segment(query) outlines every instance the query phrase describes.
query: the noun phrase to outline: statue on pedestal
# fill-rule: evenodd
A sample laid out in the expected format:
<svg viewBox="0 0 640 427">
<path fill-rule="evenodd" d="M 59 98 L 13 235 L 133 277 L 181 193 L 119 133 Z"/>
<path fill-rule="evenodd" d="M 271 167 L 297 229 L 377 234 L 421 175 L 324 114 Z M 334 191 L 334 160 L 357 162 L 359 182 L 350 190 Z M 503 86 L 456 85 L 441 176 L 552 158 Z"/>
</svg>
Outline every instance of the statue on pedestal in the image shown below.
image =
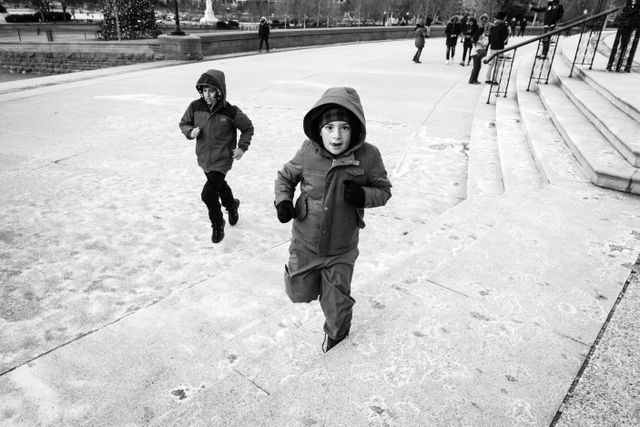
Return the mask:
<svg viewBox="0 0 640 427">
<path fill-rule="evenodd" d="M 204 16 L 200 19 L 200 23 L 203 24 L 215 24 L 218 20 L 219 19 L 215 17 L 212 6 L 212 0 L 206 0 L 206 8 Z"/>
</svg>

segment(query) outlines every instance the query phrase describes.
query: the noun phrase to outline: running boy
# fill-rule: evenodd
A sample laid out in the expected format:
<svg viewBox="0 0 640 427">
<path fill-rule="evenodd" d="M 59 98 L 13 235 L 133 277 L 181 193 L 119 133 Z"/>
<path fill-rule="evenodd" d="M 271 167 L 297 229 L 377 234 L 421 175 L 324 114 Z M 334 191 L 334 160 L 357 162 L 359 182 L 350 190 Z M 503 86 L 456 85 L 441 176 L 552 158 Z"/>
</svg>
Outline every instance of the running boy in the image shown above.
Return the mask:
<svg viewBox="0 0 640 427">
<path fill-rule="evenodd" d="M 307 138 L 293 158 L 278 172 L 275 184 L 275 204 L 279 221 L 285 223 L 294 218 L 289 260 L 284 273 L 285 287 L 287 294 L 293 302 L 310 302 L 318 298 L 326 320 L 324 325 L 325 337 L 322 348 L 325 353 L 345 338 L 350 330 L 354 300 L 350 295 L 354 265 L 358 255 L 359 230 L 364 227 L 364 208 L 383 206 L 391 196 L 391 185 L 379 151 L 376 147 L 366 142 L 366 123 L 359 96 L 354 89 L 346 87 L 334 87 L 327 90 L 303 118 L 303 128 Z M 300 195 L 293 204 L 295 188 L 300 183 Z"/>
<path fill-rule="evenodd" d="M 209 70 L 200 76 L 196 84 L 196 89 L 201 97 L 191 102 L 179 123 L 180 129 L 188 139 L 196 139 L 196 153 L 199 165 L 205 173 L 207 180 L 202 190 L 201 197 L 208 209 L 208 213 L 212 226 L 212 243 L 219 243 L 224 237 L 225 222 L 221 209 L 221 204 L 226 208 L 230 225 L 235 225 L 239 218 L 238 208 L 240 201 L 234 197 L 231 189 L 225 179 L 235 160 L 240 160 L 249 147 L 254 130 L 251 120 L 237 107 L 228 103 L 226 99 L 227 93 L 224 72 L 217 70 Z M 242 133 L 238 141 L 237 129 Z"/>
</svg>

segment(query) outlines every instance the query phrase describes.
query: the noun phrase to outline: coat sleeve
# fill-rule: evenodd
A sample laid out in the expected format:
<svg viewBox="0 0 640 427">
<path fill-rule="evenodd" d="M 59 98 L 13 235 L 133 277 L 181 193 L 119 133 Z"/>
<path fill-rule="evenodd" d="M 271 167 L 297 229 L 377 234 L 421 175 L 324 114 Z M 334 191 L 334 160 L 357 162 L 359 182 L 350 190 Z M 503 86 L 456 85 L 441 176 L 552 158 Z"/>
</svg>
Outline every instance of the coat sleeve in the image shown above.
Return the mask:
<svg viewBox="0 0 640 427">
<path fill-rule="evenodd" d="M 386 170 L 379 151 L 376 146 L 370 146 L 374 151 L 373 161 L 369 168 L 367 184 L 364 188 L 365 194 L 365 208 L 371 208 L 384 206 L 391 197 L 391 183 L 388 178 Z"/>
<path fill-rule="evenodd" d="M 179 126 L 183 134 L 189 139 L 195 139 L 190 136 L 191 131 L 194 127 L 194 116 L 192 104 L 190 104 L 184 114 L 179 124 Z"/>
<path fill-rule="evenodd" d="M 243 151 L 247 151 L 251 142 L 254 132 L 254 128 L 252 123 L 248 116 L 242 112 L 242 110 L 238 108 L 234 121 L 236 127 L 241 133 L 238 143 L 238 145 Z"/>
<path fill-rule="evenodd" d="M 304 146 L 302 146 L 290 161 L 284 164 L 282 169 L 277 173 L 277 177 L 275 183 L 275 198 L 274 203 L 276 206 L 281 202 L 285 200 L 293 201 L 295 189 L 297 185 L 301 180 L 303 167 L 303 154 Z"/>
</svg>

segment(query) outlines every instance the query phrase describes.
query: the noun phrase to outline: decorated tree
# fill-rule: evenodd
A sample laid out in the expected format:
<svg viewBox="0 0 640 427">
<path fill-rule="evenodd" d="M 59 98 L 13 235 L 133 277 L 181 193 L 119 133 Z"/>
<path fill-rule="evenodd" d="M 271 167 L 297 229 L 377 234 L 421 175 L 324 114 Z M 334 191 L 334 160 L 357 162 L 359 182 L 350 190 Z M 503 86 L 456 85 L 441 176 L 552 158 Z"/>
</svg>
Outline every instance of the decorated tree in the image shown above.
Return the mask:
<svg viewBox="0 0 640 427">
<path fill-rule="evenodd" d="M 104 18 L 102 25 L 102 33 L 104 38 L 108 40 L 137 39 L 155 38 L 157 35 L 157 30 L 154 9 L 155 0 L 106 0 L 104 6 L 103 12 Z"/>
</svg>

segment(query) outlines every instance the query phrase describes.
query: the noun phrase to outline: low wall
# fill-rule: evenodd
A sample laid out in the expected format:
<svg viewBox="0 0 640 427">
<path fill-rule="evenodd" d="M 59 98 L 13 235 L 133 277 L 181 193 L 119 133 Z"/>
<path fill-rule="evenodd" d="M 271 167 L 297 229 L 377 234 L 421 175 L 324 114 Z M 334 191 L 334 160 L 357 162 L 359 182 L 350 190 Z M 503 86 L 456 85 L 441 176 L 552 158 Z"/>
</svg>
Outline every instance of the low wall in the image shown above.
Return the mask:
<svg viewBox="0 0 640 427">
<path fill-rule="evenodd" d="M 59 74 L 146 62 L 165 59 L 164 53 L 158 51 L 158 45 L 157 40 L 146 40 L 144 41 L 120 42 L 113 43 L 97 41 L 85 42 L 40 42 L 0 43 L 0 69 L 15 73 L 30 73 L 47 75 L 52 74 Z"/>
<path fill-rule="evenodd" d="M 21 73 L 54 74 L 63 73 L 162 60 L 199 60 L 205 57 L 216 55 L 257 51 L 259 44 L 257 32 L 239 31 L 218 31 L 207 33 L 197 33 L 184 36 L 160 35 L 157 40 L 114 41 L 84 40 L 74 40 L 72 36 L 59 36 L 52 41 L 5 42 L 0 40 L 0 68 L 6 71 Z M 269 39 L 270 47 L 278 49 L 298 47 L 412 38 L 414 26 L 393 26 L 391 27 L 357 27 L 272 30 Z M 431 29 L 431 37 L 444 37 L 444 27 L 434 25 Z M 541 31 L 541 27 L 527 28 L 527 34 L 536 34 Z"/>
</svg>

